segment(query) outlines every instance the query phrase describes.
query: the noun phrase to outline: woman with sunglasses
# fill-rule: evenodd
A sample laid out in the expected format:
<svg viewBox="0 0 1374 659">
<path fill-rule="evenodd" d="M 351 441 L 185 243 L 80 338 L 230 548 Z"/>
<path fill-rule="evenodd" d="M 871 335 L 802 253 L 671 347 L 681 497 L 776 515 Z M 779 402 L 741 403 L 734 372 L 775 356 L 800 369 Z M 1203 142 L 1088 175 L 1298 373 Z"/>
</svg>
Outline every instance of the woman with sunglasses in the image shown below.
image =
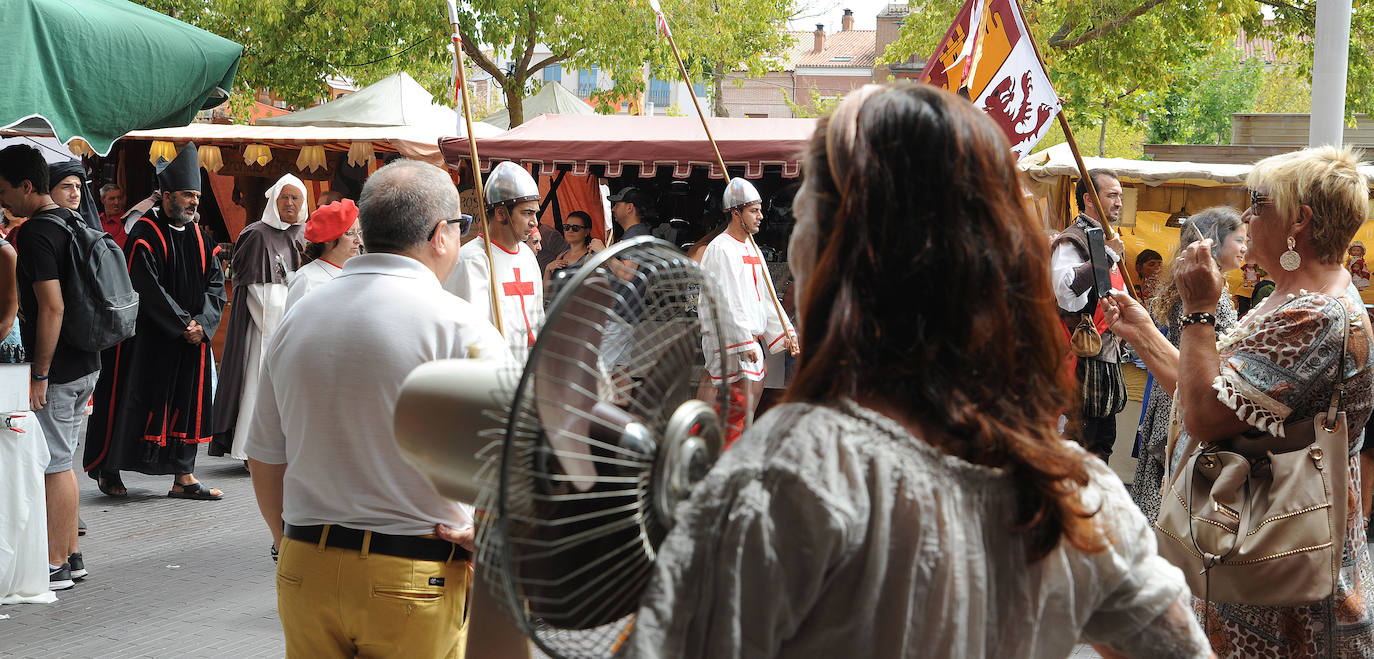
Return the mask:
<svg viewBox="0 0 1374 659">
<path fill-rule="evenodd" d="M 544 279 L 547 285 L 560 270 L 568 269 L 574 271 L 583 264 L 590 255 L 596 252 L 591 235 L 591 216 L 583 211 L 574 211 L 563 221 L 563 236 L 569 246 L 545 267 Z"/>
<path fill-rule="evenodd" d="M 1332 456 L 1329 464 L 1348 470 L 1343 546 L 1339 572 L 1330 596 L 1297 605 L 1215 604 L 1195 597 L 1194 610 L 1204 620 L 1212 646 L 1221 657 L 1374 657 L 1374 599 L 1370 584 L 1374 570 L 1364 533 L 1358 456 L 1363 428 L 1374 407 L 1374 363 L 1369 323 L 1359 294 L 1342 262 L 1347 246 L 1369 214 L 1368 184 L 1354 152 L 1323 146 L 1270 157 L 1256 163 L 1245 182 L 1251 189 L 1251 204 L 1242 217 L 1249 226 L 1251 259 L 1270 273 L 1276 290 L 1228 332 L 1217 336 L 1214 313 L 1226 286 L 1222 271 L 1212 254 L 1213 240 L 1199 240 L 1181 251 L 1174 272 L 1184 317 L 1177 349 L 1155 329 L 1140 304 L 1120 294 L 1110 297 L 1107 318 L 1113 332 L 1134 346 L 1166 391 L 1176 385 L 1157 374 L 1177 368 L 1175 405 L 1183 428 L 1169 448 L 1171 489 L 1187 488 L 1182 458 L 1208 442 L 1237 450 L 1289 434 L 1329 410 L 1334 392 L 1347 420 L 1348 455 Z M 1181 544 L 1179 551 L 1197 551 L 1184 540 L 1165 538 L 1160 542 Z M 1269 578 L 1259 565 L 1255 579 Z M 1287 585 L 1274 579 L 1274 589 Z"/>
</svg>

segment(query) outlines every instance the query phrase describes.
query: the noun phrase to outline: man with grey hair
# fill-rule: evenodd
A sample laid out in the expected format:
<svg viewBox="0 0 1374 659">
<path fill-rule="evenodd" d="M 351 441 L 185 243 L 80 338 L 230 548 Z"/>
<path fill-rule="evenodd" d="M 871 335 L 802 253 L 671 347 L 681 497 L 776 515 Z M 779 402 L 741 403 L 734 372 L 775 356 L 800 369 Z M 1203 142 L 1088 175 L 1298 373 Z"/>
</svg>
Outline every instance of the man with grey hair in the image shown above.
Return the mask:
<svg viewBox="0 0 1374 659">
<path fill-rule="evenodd" d="M 279 616 L 285 631 L 287 656 L 381 656 L 462 657 L 466 638 L 466 603 L 473 536 L 472 507 L 441 498 L 417 469 L 402 459 L 393 436 L 392 415 L 404 379 L 415 367 L 433 360 L 456 358 L 512 360 L 505 341 L 479 309 L 443 290 L 441 283 L 455 267 L 465 223 L 451 179 L 439 168 L 419 161 L 399 160 L 379 169 L 365 184 L 361 195 L 359 220 L 369 252 L 348 260 L 340 276 L 314 290 L 292 308 L 268 346 L 260 381 L 261 391 L 247 449 L 258 504 L 280 556 L 277 578 Z"/>
</svg>

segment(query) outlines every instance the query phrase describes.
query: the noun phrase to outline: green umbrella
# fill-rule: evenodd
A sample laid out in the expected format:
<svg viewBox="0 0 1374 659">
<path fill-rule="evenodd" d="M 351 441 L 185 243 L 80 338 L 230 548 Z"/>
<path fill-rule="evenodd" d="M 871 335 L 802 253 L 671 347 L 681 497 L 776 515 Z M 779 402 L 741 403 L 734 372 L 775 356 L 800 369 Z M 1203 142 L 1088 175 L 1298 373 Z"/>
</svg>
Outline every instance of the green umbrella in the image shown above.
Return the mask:
<svg viewBox="0 0 1374 659">
<path fill-rule="evenodd" d="M 36 118 L 44 119 L 61 142 L 82 137 L 98 154 L 107 155 L 114 141 L 130 130 L 183 126 L 191 122 L 199 110 L 222 102 L 232 85 L 243 49 L 240 45 L 147 8 L 122 0 L 0 0 L 0 91 L 0 128 L 30 128 Z"/>
</svg>

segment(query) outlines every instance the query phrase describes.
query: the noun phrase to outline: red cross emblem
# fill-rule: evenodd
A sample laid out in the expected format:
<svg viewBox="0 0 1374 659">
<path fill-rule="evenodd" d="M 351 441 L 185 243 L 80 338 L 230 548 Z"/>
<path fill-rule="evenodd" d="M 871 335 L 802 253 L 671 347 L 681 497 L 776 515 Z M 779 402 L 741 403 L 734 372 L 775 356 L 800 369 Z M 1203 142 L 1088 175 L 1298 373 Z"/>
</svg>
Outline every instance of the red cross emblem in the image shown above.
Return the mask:
<svg viewBox="0 0 1374 659">
<path fill-rule="evenodd" d="M 758 280 L 758 270 L 753 266 L 761 266 L 764 261 L 758 256 L 747 254 L 742 257 L 745 264 L 750 267 L 751 274 L 753 275 L 753 281 L 756 292 L 756 296 L 759 301 L 762 299 Z"/>
<path fill-rule="evenodd" d="M 525 296 L 534 294 L 534 283 L 530 281 L 521 281 L 519 268 L 512 268 L 514 275 L 514 281 L 502 283 L 504 295 L 508 297 L 519 297 L 522 315 L 527 333 L 528 345 L 532 347 L 535 342 L 535 332 L 530 326 L 526 305 Z"/>
</svg>

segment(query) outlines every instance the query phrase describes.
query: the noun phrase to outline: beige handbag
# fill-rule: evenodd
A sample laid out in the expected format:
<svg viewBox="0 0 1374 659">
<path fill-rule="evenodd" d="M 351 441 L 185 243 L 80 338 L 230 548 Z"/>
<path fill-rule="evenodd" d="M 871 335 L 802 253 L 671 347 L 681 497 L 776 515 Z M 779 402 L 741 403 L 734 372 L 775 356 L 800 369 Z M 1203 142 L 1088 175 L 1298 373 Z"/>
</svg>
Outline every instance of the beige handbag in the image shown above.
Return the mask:
<svg viewBox="0 0 1374 659">
<path fill-rule="evenodd" d="M 1092 357 L 1098 355 L 1102 349 L 1102 338 L 1093 322 L 1092 316 L 1085 314 L 1080 314 L 1080 321 L 1072 333 L 1070 343 L 1073 354 L 1079 357 Z"/>
<path fill-rule="evenodd" d="M 1194 446 L 1165 488 L 1156 525 L 1160 554 L 1182 570 L 1194 595 L 1207 601 L 1268 605 L 1299 605 L 1323 600 L 1335 593 L 1346 531 L 1348 471 L 1348 425 L 1341 409 L 1344 381 L 1336 383 L 1328 410 L 1309 420 L 1286 423 L 1285 437 L 1235 438 Z M 1344 373 L 1349 326 L 1348 316 L 1343 329 L 1343 347 L 1339 373 Z"/>
</svg>

